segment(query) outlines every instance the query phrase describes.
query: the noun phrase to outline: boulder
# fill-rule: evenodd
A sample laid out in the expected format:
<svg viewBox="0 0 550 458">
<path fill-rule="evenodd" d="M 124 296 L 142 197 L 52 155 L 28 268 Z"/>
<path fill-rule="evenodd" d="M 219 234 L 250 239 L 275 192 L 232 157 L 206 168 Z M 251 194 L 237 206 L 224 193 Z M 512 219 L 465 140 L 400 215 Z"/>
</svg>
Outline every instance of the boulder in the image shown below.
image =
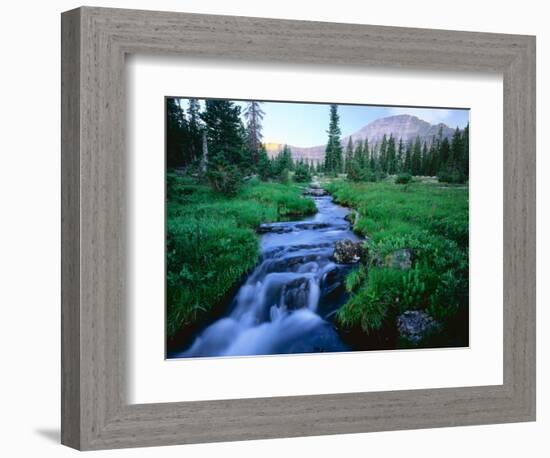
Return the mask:
<svg viewBox="0 0 550 458">
<path fill-rule="evenodd" d="M 349 239 L 345 239 L 337 242 L 335 248 L 332 258 L 336 263 L 341 264 L 347 264 L 356 263 L 362 260 L 366 262 L 367 254 L 367 249 L 363 247 L 362 242 L 354 242 Z"/>
<path fill-rule="evenodd" d="M 384 260 L 384 266 L 405 270 L 410 269 L 412 265 L 412 250 L 405 248 L 394 251 L 394 252 L 387 255 Z"/>
<path fill-rule="evenodd" d="M 400 337 L 401 337 L 413 344 L 418 344 L 424 337 L 437 331 L 440 326 L 433 318 L 423 311 L 415 310 L 407 311 L 397 317 L 397 327 Z"/>
</svg>

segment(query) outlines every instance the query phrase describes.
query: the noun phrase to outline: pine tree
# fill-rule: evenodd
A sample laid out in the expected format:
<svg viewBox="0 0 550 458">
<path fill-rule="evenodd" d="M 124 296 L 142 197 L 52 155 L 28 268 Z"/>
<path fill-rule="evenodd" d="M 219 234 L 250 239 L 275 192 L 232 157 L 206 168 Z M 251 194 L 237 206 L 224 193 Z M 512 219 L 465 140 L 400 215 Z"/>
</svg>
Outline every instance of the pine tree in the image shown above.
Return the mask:
<svg viewBox="0 0 550 458">
<path fill-rule="evenodd" d="M 360 157 L 359 156 L 360 162 L 360 166 L 364 169 L 368 168 L 369 166 L 369 147 L 368 138 L 365 138 L 364 141 L 362 149 L 362 153 Z"/>
<path fill-rule="evenodd" d="M 353 156 L 352 160 L 357 162 L 360 163 L 363 159 L 363 143 L 361 140 L 357 140 L 355 148 L 353 152 Z"/>
<path fill-rule="evenodd" d="M 441 140 L 438 153 L 439 170 L 442 170 L 446 168 L 448 164 L 449 160 L 450 152 L 450 145 L 448 140 L 446 137 Z"/>
<path fill-rule="evenodd" d="M 412 153 L 411 164 L 411 171 L 412 175 L 419 175 L 421 167 L 421 149 L 422 151 L 421 142 L 418 135 L 415 140 Z"/>
<path fill-rule="evenodd" d="M 339 125 L 338 105 L 330 105 L 330 119 L 328 132 L 328 140 L 325 152 L 325 172 L 334 175 L 341 172 L 343 163 L 341 142 L 340 138 L 341 132 Z"/>
<path fill-rule="evenodd" d="M 424 140 L 423 144 L 421 156 L 421 160 L 420 173 L 421 175 L 425 176 L 427 175 L 428 163 L 429 163 L 428 150 L 426 142 Z"/>
<path fill-rule="evenodd" d="M 202 155 L 203 144 L 203 128 L 200 116 L 200 105 L 198 99 L 189 99 L 189 103 L 187 112 L 188 118 L 188 151 L 190 160 L 193 161 L 199 160 Z"/>
<path fill-rule="evenodd" d="M 448 165 L 448 169 L 457 171 L 460 169 L 460 165 L 462 161 L 463 151 L 463 140 L 462 133 L 457 126 L 454 133 L 451 141 L 449 162 Z"/>
<path fill-rule="evenodd" d="M 403 171 L 412 175 L 412 152 L 413 146 L 412 148 L 412 143 L 409 141 L 407 144 L 405 155 L 403 170 Z"/>
<path fill-rule="evenodd" d="M 266 181 L 272 176 L 271 164 L 264 144 L 262 144 L 259 151 L 259 155 L 257 169 L 258 174 L 261 180 Z"/>
<path fill-rule="evenodd" d="M 246 129 L 247 145 L 250 152 L 252 163 L 254 166 L 258 164 L 259 159 L 259 155 L 261 148 L 263 136 L 262 133 L 262 121 L 265 114 L 261 107 L 261 102 L 253 101 L 248 102 L 244 115 L 246 122 Z"/>
<path fill-rule="evenodd" d="M 389 174 L 396 174 L 396 158 L 395 143 L 395 139 L 391 133 L 387 143 L 386 156 L 386 172 Z"/>
<path fill-rule="evenodd" d="M 184 166 L 190 163 L 191 161 L 187 154 L 186 148 L 188 133 L 188 127 L 185 113 L 180 104 L 180 99 L 170 98 L 166 98 L 166 159 L 168 167 L 177 167 Z"/>
<path fill-rule="evenodd" d="M 429 148 L 427 162 L 426 166 L 427 170 L 426 171 L 426 175 L 433 176 L 437 174 L 438 167 L 437 144 L 435 136 L 433 136 L 432 141 Z"/>
<path fill-rule="evenodd" d="M 351 166 L 354 154 L 354 153 L 352 141 L 351 135 L 348 140 L 348 143 L 346 148 L 345 159 L 345 173 L 349 173 Z"/>
<path fill-rule="evenodd" d="M 205 101 L 205 110 L 201 115 L 207 134 L 208 148 L 210 159 L 209 164 L 218 161 L 222 161 L 242 167 L 249 165 L 245 163 L 246 156 L 244 152 L 245 141 L 242 123 L 240 119 L 240 107 L 227 100 L 219 100 L 214 99 Z"/>
<path fill-rule="evenodd" d="M 387 152 L 388 140 L 386 134 L 384 134 L 381 142 L 379 147 L 378 156 L 378 161 L 379 163 L 378 168 L 383 172 L 387 172 L 388 165 L 387 156 Z"/>
<path fill-rule="evenodd" d="M 396 159 L 396 168 L 398 173 L 402 172 L 403 171 L 404 163 L 403 165 L 404 157 L 404 147 L 403 142 L 401 137 L 399 141 Z"/>
<path fill-rule="evenodd" d="M 290 147 L 285 144 L 282 149 L 274 159 L 273 166 L 273 176 L 282 176 L 280 175 L 286 172 L 284 171 L 288 172 L 294 169 L 294 163 L 292 159 Z"/>
<path fill-rule="evenodd" d="M 371 171 L 375 171 L 377 168 L 377 162 L 378 164 L 377 157 L 377 148 L 375 144 L 370 148 L 369 165 L 369 167 Z"/>
<path fill-rule="evenodd" d="M 461 170 L 466 178 L 470 177 L 469 176 L 469 122 L 465 128 L 463 132 L 463 149 L 460 162 L 460 166 Z"/>
</svg>

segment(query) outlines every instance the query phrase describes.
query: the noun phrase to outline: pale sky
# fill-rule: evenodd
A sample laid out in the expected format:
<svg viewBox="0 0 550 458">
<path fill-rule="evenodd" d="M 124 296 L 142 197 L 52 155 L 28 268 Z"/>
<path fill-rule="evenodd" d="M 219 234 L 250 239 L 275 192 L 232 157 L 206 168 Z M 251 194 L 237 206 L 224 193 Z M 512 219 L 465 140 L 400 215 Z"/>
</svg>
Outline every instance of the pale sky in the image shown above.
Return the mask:
<svg viewBox="0 0 550 458">
<path fill-rule="evenodd" d="M 321 145 L 326 143 L 329 120 L 329 104 L 274 102 L 263 102 L 261 106 L 265 114 L 263 122 L 263 130 L 264 142 L 285 143 L 290 145 L 304 147 Z M 464 128 L 469 121 L 469 109 L 399 107 L 389 106 L 350 105 L 339 105 L 340 126 L 343 137 L 352 134 L 369 123 L 380 118 L 401 114 L 408 114 L 416 116 L 432 124 L 443 123 L 452 128 Z M 247 103 L 246 101 L 233 101 L 244 109 Z M 182 98 L 182 106 L 187 107 L 186 101 Z"/>
</svg>

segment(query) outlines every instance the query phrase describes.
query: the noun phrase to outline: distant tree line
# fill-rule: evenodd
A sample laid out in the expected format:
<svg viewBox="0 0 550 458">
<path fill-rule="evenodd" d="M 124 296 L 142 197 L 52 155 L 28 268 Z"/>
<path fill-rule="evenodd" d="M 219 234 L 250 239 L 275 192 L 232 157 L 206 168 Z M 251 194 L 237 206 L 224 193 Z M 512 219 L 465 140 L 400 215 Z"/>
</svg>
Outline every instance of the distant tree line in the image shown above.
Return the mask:
<svg viewBox="0 0 550 458">
<path fill-rule="evenodd" d="M 334 176 L 339 173 L 346 173 L 348 178 L 353 181 L 376 181 L 388 175 L 403 174 L 426 176 L 438 176 L 440 181 L 461 183 L 467 181 L 469 176 L 469 124 L 462 131 L 457 127 L 450 141 L 443 134 L 441 126 L 437 135 L 433 136 L 430 142 L 422 141 L 418 136 L 412 141 L 405 143 L 401 137 L 398 141 L 393 135 L 384 135 L 379 143 L 370 146 L 367 138 L 353 143 L 350 136 L 344 152 L 340 136 L 339 119 L 336 105 L 331 105 L 328 135 L 328 140 L 325 152 L 324 172 Z"/>
<path fill-rule="evenodd" d="M 369 147 L 368 141 L 359 141 L 353 146 L 350 139 L 346 151 L 345 171 L 350 179 L 356 181 L 366 180 L 373 181 L 385 176 L 405 173 L 414 176 L 438 176 L 441 181 L 461 183 L 467 181 L 469 174 L 468 158 L 469 146 L 469 125 L 464 130 L 456 129 L 450 141 L 442 135 L 441 127 L 439 133 L 433 136 L 429 144 L 417 136 L 414 141 L 410 141 L 405 144 L 401 138 L 397 141 L 392 135 L 384 135 L 381 141 L 377 144 Z"/>
<path fill-rule="evenodd" d="M 378 144 L 369 145 L 368 139 L 352 142 L 351 137 L 343 150 L 337 105 L 330 105 L 328 136 L 324 161 L 314 161 L 306 159 L 293 160 L 290 147 L 285 145 L 278 154 L 270 158 L 263 143 L 262 122 L 265 114 L 257 101 L 248 102 L 242 116 L 240 106 L 229 100 L 205 100 L 203 108 L 197 99 L 188 99 L 186 106 L 181 105 L 183 99 L 166 98 L 166 159 L 168 168 L 180 168 L 207 181 L 218 191 L 230 194 L 235 193 L 244 179 L 254 174 L 263 180 L 289 181 L 292 171 L 295 181 L 309 181 L 314 174 L 325 174 L 333 177 L 344 172 L 351 181 L 376 181 L 388 175 L 401 174 L 436 176 L 442 181 L 464 183 L 468 178 L 469 125 L 464 130 L 456 129 L 450 142 L 442 133 L 442 128 L 428 143 L 418 138 L 408 142 L 385 135 Z"/>
</svg>

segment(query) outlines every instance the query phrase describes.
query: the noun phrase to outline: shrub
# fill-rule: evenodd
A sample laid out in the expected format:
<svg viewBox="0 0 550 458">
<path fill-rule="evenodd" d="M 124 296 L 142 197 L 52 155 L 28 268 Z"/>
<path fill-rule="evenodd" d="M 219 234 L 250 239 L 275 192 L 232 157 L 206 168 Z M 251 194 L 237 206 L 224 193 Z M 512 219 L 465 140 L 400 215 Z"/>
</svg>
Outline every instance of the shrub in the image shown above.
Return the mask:
<svg viewBox="0 0 550 458">
<path fill-rule="evenodd" d="M 242 177 L 240 171 L 235 165 L 218 162 L 219 163 L 210 164 L 207 173 L 207 178 L 211 186 L 216 192 L 231 196 L 236 195 L 242 183 Z"/>
<path fill-rule="evenodd" d="M 452 184 L 462 184 L 466 182 L 466 177 L 463 173 L 456 169 L 443 169 L 438 174 L 438 181 L 440 182 Z"/>
<path fill-rule="evenodd" d="M 396 184 L 407 184 L 411 182 L 412 180 L 412 175 L 409 173 L 401 173 L 396 176 L 395 181 Z"/>
<path fill-rule="evenodd" d="M 348 172 L 347 177 L 350 181 L 357 182 L 375 182 L 379 181 L 382 177 L 382 173 L 377 173 L 373 171 L 368 168 L 361 167 L 358 161 L 354 160 L 351 164 L 350 168 Z"/>
<path fill-rule="evenodd" d="M 288 169 L 287 168 L 283 168 L 278 175 L 277 178 L 278 181 L 283 184 L 288 184 L 290 181 L 290 173 Z"/>
</svg>

